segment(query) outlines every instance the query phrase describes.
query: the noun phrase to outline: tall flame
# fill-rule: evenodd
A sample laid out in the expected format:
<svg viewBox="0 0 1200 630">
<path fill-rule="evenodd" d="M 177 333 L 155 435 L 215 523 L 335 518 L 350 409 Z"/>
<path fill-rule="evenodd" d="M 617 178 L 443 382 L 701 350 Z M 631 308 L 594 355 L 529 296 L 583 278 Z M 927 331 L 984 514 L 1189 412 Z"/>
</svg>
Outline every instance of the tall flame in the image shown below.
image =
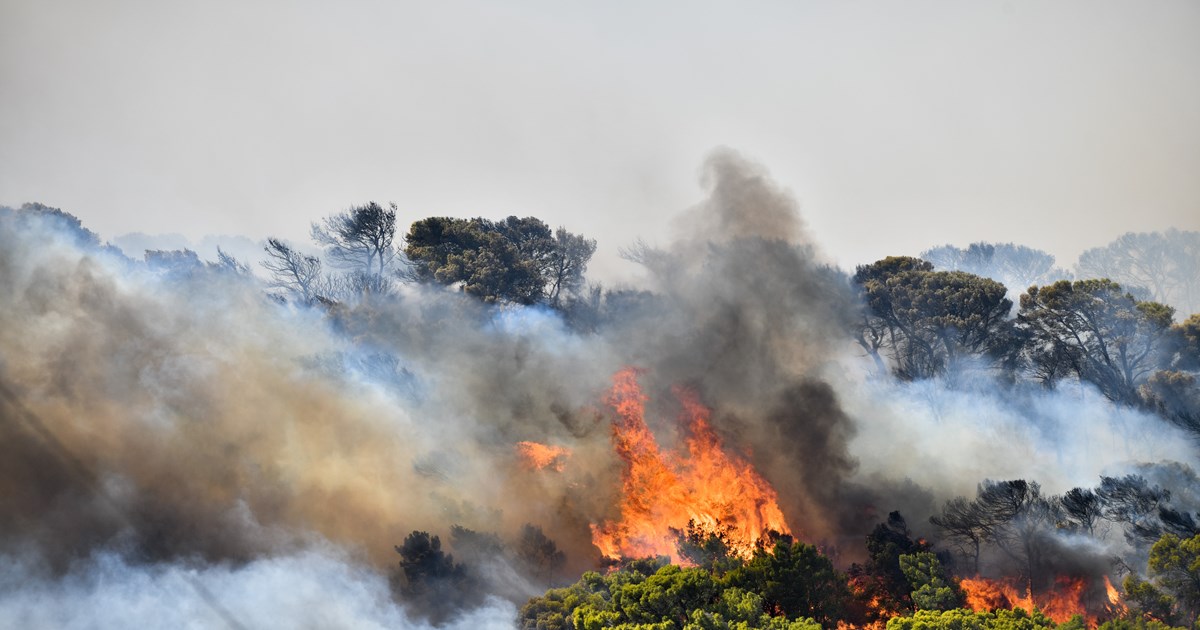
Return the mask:
<svg viewBox="0 0 1200 630">
<path fill-rule="evenodd" d="M 686 453 L 664 453 L 644 420 L 646 398 L 637 381 L 639 370 L 627 367 L 616 374 L 607 402 L 613 408 L 612 433 L 616 454 L 624 461 L 619 519 L 592 526 L 593 544 L 609 559 L 663 555 L 681 563 L 676 547 L 677 533 L 692 523 L 702 531 L 723 532 L 734 554 L 749 556 L 766 531 L 789 533 L 773 488 L 744 459 L 724 451 L 722 442 L 708 423 L 710 411 L 698 401 L 694 393 L 678 388 L 675 393 L 683 407 L 682 420 L 687 425 Z"/>
<path fill-rule="evenodd" d="M 1122 616 L 1128 612 L 1128 608 L 1123 602 L 1119 592 L 1114 586 L 1106 574 L 1104 580 L 1106 591 L 1106 595 L 1109 603 L 1107 607 L 1109 612 L 1116 616 Z"/>
</svg>

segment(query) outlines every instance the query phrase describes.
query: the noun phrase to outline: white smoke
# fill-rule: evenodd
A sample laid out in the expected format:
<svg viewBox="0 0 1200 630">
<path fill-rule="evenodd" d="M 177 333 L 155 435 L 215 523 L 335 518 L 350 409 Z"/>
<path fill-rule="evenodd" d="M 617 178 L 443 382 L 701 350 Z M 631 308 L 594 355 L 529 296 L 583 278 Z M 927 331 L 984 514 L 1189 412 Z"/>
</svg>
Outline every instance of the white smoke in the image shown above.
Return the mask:
<svg viewBox="0 0 1200 630">
<path fill-rule="evenodd" d="M 179 562 L 135 566 L 116 553 L 100 552 L 74 564 L 66 575 L 52 577 L 39 573 L 36 566 L 12 557 L 0 557 L 0 627 L 36 630 L 200 629 L 221 628 L 401 629 L 424 630 L 433 626 L 412 619 L 392 598 L 386 578 L 369 567 L 356 563 L 332 546 L 322 545 L 287 555 L 257 559 L 241 565 Z M 511 629 L 517 612 L 509 601 L 492 599 L 480 608 L 464 611 L 441 629 Z"/>
</svg>

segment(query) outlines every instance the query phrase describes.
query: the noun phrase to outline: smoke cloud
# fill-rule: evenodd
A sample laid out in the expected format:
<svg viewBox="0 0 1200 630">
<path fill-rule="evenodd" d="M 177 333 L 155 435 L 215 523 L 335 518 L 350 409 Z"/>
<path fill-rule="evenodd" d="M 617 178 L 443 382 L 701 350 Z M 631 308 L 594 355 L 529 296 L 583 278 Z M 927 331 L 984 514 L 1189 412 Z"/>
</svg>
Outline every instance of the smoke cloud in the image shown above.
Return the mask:
<svg viewBox="0 0 1200 630">
<path fill-rule="evenodd" d="M 949 497 L 971 494 L 981 478 L 1031 478 L 1055 493 L 1142 462 L 1195 462 L 1195 449 L 1155 418 L 1113 406 L 1085 388 L 1015 396 L 986 376 L 953 386 L 934 381 L 903 383 L 871 376 L 847 334 L 857 305 L 845 274 L 825 263 L 791 195 L 771 181 L 765 169 L 728 150 L 718 150 L 705 162 L 701 179 L 709 198 L 681 215 L 675 238 L 663 247 L 634 246 L 629 253 L 647 268 L 649 291 L 611 298 L 602 325 L 583 333 L 544 307 L 486 306 L 452 290 L 406 285 L 391 299 L 324 310 L 289 307 L 267 297 L 254 279 L 208 268 L 182 275 L 154 270 L 93 244 L 54 220 L 0 212 L 0 337 L 0 555 L 0 623 L 24 627 L 207 627 L 222 608 L 246 626 L 347 627 L 423 627 L 387 587 L 399 559 L 393 548 L 415 529 L 446 536 L 452 524 L 512 541 L 526 522 L 539 526 L 566 552 L 566 576 L 599 566 L 588 526 L 612 517 L 622 468 L 613 453 L 604 393 L 621 366 L 637 365 L 652 403 L 646 420 L 664 443 L 678 442 L 672 386 L 689 386 L 713 412 L 712 424 L 728 447 L 749 459 L 777 491 L 784 516 L 801 537 L 853 551 L 873 524 L 895 508 L 920 525 Z M 498 557 L 481 571 L 485 592 L 503 595 L 459 612 L 444 622 L 457 627 L 508 627 L 520 600 L 546 587 Z M 527 439 L 571 449 L 561 473 L 523 467 L 515 445 Z"/>
</svg>

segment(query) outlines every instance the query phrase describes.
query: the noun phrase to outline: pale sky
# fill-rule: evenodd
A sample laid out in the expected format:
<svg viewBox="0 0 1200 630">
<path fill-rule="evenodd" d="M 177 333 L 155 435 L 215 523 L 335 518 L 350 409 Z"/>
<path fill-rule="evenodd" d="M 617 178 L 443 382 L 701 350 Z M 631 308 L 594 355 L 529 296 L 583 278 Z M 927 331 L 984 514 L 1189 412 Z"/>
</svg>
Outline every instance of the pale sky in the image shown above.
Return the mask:
<svg viewBox="0 0 1200 630">
<path fill-rule="evenodd" d="M 70 211 L 107 239 L 128 232 L 305 237 L 310 221 L 368 200 L 397 202 L 404 224 L 426 216 L 534 216 L 600 240 L 597 265 L 602 275 L 628 273 L 615 251 L 637 237 L 665 243 L 671 217 L 702 198 L 697 169 L 714 146 L 730 146 L 765 165 L 780 184 L 792 190 L 816 239 L 831 257 L 846 267 L 947 242 L 1012 241 L 1047 250 L 1069 267 L 1079 252 L 1128 231 L 1200 228 L 1200 1 L 747 2 L 404 2 L 0 0 L 0 205 L 38 200 Z"/>
</svg>

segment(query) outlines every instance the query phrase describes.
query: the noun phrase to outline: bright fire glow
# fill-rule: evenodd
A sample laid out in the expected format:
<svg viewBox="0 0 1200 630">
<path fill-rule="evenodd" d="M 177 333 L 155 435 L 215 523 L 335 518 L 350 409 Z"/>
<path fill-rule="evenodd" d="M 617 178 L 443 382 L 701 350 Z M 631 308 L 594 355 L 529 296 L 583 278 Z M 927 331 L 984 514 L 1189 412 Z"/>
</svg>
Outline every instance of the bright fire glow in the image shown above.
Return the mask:
<svg viewBox="0 0 1200 630">
<path fill-rule="evenodd" d="M 1128 607 L 1124 604 L 1118 591 L 1113 585 L 1107 576 L 1103 576 L 1106 589 L 1106 594 L 1109 602 L 1108 609 L 1115 616 L 1122 616 L 1128 612 Z"/>
<path fill-rule="evenodd" d="M 709 424 L 709 410 L 689 391 L 677 389 L 676 394 L 683 408 L 680 420 L 687 426 L 686 452 L 663 453 L 644 420 L 646 398 L 637 381 L 638 369 L 626 368 L 617 373 L 607 401 L 613 410 L 612 433 L 616 453 L 624 463 L 619 519 L 591 526 L 593 542 L 603 555 L 612 559 L 663 555 L 681 563 L 676 547 L 677 537 L 673 530 L 684 530 L 691 521 L 703 531 L 727 530 L 727 538 L 734 553 L 747 558 L 767 530 L 790 534 L 777 501 L 777 493 L 743 458 L 725 452 L 721 441 Z"/>
<path fill-rule="evenodd" d="M 566 459 L 571 455 L 570 450 L 565 447 L 548 445 L 530 441 L 517 442 L 517 449 L 525 467 L 532 470 L 549 469 L 558 472 L 562 472 Z"/>
<path fill-rule="evenodd" d="M 1058 576 L 1052 589 L 1048 592 L 1030 595 L 1027 588 L 1019 588 L 1015 579 L 963 578 L 960 584 L 967 600 L 967 606 L 978 612 L 1021 608 L 1031 612 L 1036 606 L 1045 616 L 1058 623 L 1066 622 L 1076 615 L 1081 615 L 1091 628 L 1097 624 L 1096 616 L 1088 612 L 1084 600 L 1087 583 L 1086 579 L 1080 577 Z"/>
</svg>

